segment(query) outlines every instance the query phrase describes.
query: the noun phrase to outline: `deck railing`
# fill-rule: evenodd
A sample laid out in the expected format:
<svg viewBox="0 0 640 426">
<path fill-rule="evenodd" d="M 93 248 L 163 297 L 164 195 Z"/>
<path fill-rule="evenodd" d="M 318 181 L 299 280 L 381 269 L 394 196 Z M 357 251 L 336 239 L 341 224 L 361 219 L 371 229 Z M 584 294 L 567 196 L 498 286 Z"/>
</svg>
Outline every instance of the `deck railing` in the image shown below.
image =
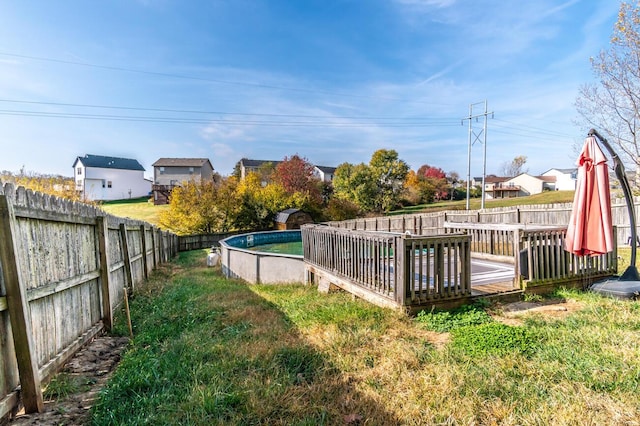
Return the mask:
<svg viewBox="0 0 640 426">
<path fill-rule="evenodd" d="M 347 282 L 366 292 L 374 298 L 383 298 L 397 306 L 406 307 L 417 306 L 439 301 L 462 299 L 471 296 L 470 277 L 470 236 L 457 234 L 433 236 L 420 236 L 383 232 L 356 231 L 317 225 L 303 225 L 302 232 L 305 264 L 316 274 L 321 273 L 330 281 L 335 277 L 338 287 L 340 282 Z"/>
<path fill-rule="evenodd" d="M 614 226 L 614 250 L 606 254 L 595 256 L 577 256 L 565 251 L 566 227 L 556 227 L 558 228 L 535 229 L 524 229 L 520 231 L 519 245 L 518 268 L 526 286 L 536 285 L 553 282 L 574 281 L 590 281 L 597 278 L 613 275 L 617 273 L 617 247 L 615 235 L 617 230 Z"/>
<path fill-rule="evenodd" d="M 484 254 L 496 257 L 501 257 L 504 262 L 513 262 L 514 256 L 518 249 L 519 232 L 523 229 L 524 225 L 512 224 L 465 223 L 453 222 L 445 222 L 444 227 L 446 232 L 465 233 L 471 235 L 471 251 L 475 254 Z"/>
<path fill-rule="evenodd" d="M 565 250 L 566 226 L 541 225 L 526 225 L 463 223 L 445 222 L 444 227 L 450 232 L 465 232 L 471 236 L 471 251 L 474 256 L 483 256 L 515 264 L 515 284 L 524 287 L 554 282 L 581 281 L 613 275 L 617 272 L 617 240 L 614 234 L 614 252 L 598 256 L 575 256 Z"/>
</svg>

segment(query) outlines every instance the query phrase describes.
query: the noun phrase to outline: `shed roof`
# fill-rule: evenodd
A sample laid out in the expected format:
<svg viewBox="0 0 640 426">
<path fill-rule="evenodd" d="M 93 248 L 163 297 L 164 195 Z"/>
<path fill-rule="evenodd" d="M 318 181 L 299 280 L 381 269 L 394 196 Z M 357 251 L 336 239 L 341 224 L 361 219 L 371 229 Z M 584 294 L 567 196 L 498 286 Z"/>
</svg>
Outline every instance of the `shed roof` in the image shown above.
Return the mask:
<svg viewBox="0 0 640 426">
<path fill-rule="evenodd" d="M 161 158 L 152 164 L 152 166 L 157 167 L 201 167 L 208 162 L 212 169 L 214 169 L 210 162 L 208 158 Z"/>
<path fill-rule="evenodd" d="M 73 164 L 74 169 L 79 161 L 84 167 L 130 170 L 134 170 L 145 171 L 144 167 L 135 159 L 131 159 L 96 155 L 87 154 L 83 157 L 78 156 Z"/>
<path fill-rule="evenodd" d="M 282 211 L 276 214 L 275 221 L 277 223 L 285 223 L 291 215 L 295 213 L 300 212 L 300 210 L 295 208 L 291 208 Z"/>
</svg>

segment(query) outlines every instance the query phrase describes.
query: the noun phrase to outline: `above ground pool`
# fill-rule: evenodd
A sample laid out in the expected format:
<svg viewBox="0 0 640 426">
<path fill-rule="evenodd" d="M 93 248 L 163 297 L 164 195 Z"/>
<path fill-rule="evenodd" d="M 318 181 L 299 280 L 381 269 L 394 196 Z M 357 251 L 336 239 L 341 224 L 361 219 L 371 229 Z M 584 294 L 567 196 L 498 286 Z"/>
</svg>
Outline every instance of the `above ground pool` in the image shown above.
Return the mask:
<svg viewBox="0 0 640 426">
<path fill-rule="evenodd" d="M 291 231 L 274 231 L 250 233 L 232 236 L 220 241 L 221 251 L 221 261 L 223 273 L 229 278 L 240 278 L 250 283 L 304 283 L 304 262 L 302 252 L 301 230 L 293 230 Z"/>
</svg>

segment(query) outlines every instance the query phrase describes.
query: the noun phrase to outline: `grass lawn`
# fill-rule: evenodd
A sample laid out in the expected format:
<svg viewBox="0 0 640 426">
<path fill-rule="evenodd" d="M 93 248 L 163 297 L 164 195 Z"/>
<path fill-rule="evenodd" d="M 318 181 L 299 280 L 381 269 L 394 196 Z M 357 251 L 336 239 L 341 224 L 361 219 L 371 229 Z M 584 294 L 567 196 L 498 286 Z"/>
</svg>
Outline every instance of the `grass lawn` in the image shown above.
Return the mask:
<svg viewBox="0 0 640 426">
<path fill-rule="evenodd" d="M 478 306 L 452 313 L 428 313 L 412 319 L 397 312 L 378 308 L 344 293 L 320 294 L 315 288 L 298 285 L 251 285 L 221 277 L 220 269 L 204 267 L 206 251 L 181 253 L 179 259 L 154 275 L 130 300 L 135 339 L 94 406 L 91 421 L 93 425 L 148 424 L 227 425 L 271 424 L 300 425 L 370 424 L 375 425 L 416 424 L 499 424 L 503 425 L 552 424 L 635 424 L 640 416 L 640 302 L 610 300 L 593 294 L 561 291 L 556 296 L 572 302 L 579 309 L 548 315 L 530 312 L 513 319 L 497 305 L 487 310 Z M 121 314 L 115 332 L 128 334 Z"/>
<path fill-rule="evenodd" d="M 145 221 L 154 225 L 159 226 L 159 216 L 161 212 L 166 210 L 170 206 L 166 205 L 161 205 L 157 206 L 153 204 L 153 200 L 148 197 L 143 197 L 134 199 L 126 200 L 109 201 L 102 204 L 100 206 L 104 211 L 115 216 L 124 217 Z"/>
</svg>

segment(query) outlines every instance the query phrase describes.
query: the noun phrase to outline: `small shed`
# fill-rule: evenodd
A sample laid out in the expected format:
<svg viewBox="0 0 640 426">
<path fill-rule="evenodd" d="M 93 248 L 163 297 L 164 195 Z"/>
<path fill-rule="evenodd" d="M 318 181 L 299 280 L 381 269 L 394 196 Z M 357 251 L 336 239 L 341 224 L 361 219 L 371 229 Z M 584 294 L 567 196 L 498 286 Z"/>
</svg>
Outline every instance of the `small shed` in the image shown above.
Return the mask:
<svg viewBox="0 0 640 426">
<path fill-rule="evenodd" d="M 301 225 L 309 223 L 313 223 L 313 219 L 311 217 L 309 213 L 302 211 L 298 209 L 293 208 L 291 209 L 287 209 L 280 212 L 276 215 L 275 221 L 276 229 L 281 230 L 285 230 L 300 229 Z"/>
</svg>

